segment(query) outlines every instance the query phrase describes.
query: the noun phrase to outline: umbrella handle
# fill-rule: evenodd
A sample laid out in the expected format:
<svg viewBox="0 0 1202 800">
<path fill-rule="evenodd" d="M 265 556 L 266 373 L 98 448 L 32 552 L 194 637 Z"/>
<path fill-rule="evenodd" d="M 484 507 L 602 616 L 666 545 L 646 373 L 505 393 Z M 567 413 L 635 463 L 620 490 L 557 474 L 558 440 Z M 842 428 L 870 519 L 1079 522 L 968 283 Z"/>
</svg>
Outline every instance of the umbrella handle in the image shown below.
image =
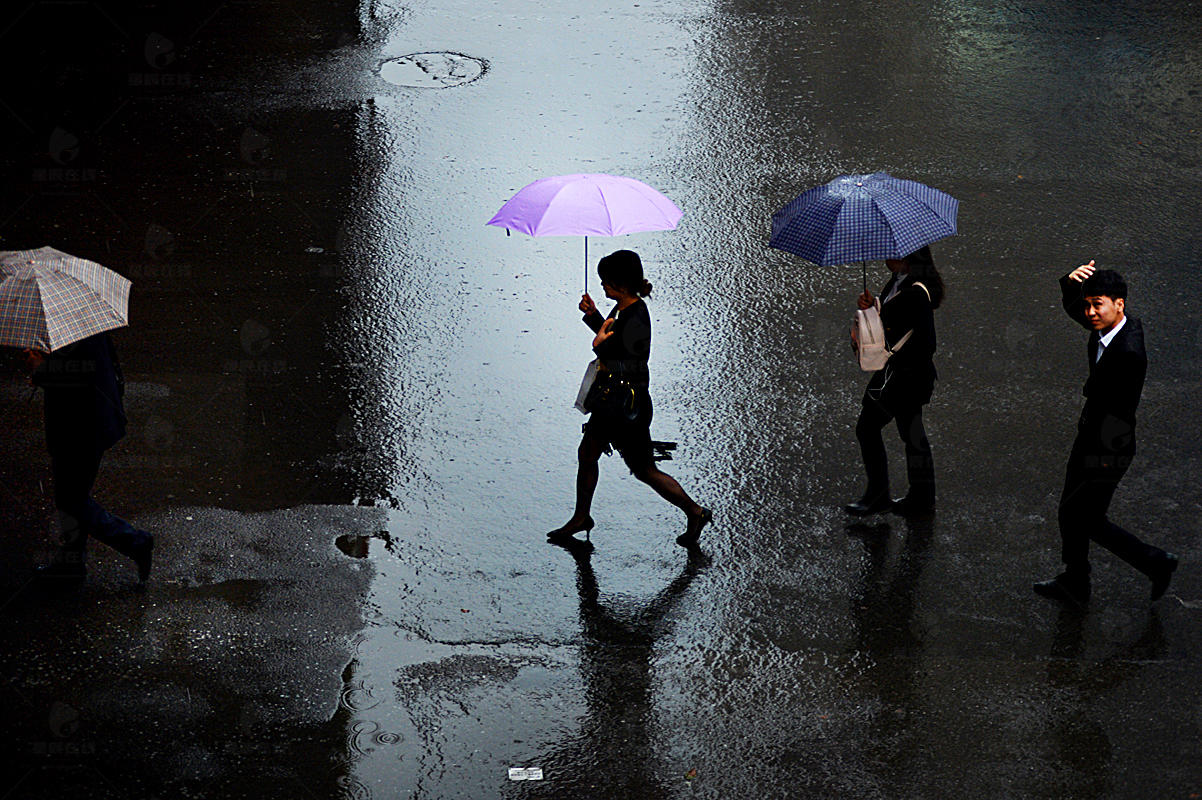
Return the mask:
<svg viewBox="0 0 1202 800">
<path fill-rule="evenodd" d="M 584 238 L 584 293 L 588 294 L 588 268 L 587 245 L 587 234 Z"/>
</svg>

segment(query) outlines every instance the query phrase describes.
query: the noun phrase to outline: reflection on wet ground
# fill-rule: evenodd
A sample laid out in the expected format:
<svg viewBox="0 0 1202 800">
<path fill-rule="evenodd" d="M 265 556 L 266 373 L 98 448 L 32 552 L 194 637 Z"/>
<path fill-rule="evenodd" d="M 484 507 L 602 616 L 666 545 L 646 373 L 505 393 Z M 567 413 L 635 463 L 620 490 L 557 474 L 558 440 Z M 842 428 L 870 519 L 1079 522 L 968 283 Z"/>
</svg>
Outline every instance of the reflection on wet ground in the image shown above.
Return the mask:
<svg viewBox="0 0 1202 800">
<path fill-rule="evenodd" d="M 74 67 L 69 119 L 41 103 L 6 102 L 28 124 L 27 155 L 9 164 L 4 246 L 51 244 L 119 267 L 135 280 L 135 325 L 119 334 L 129 380 L 130 437 L 107 458 L 99 492 L 162 537 L 155 577 L 136 593 L 127 566 L 100 552 L 87 586 L 64 596 L 30 595 L 22 578 L 49 540 L 39 410 L 6 362 L 3 439 L 5 636 L 0 662 L 11 720 L 4 725 L 9 796 L 579 797 L 1175 797 L 1202 791 L 1202 694 L 1196 437 L 1180 435 L 1197 413 L 1199 242 L 1195 221 L 1200 130 L 1195 11 L 1178 5 L 1111 6 L 857 3 L 789 6 L 743 0 L 700 7 L 671 2 L 618 7 L 296 4 L 300 22 L 273 6 L 180 10 L 80 37 L 100 77 Z M 879 169 L 935 185 L 961 199 L 960 234 L 934 248 L 950 292 L 938 316 L 940 382 L 926 418 L 939 469 L 940 512 L 926 521 L 884 517 L 850 525 L 838 508 L 862 489 L 852 424 L 864 381 L 849 359 L 846 334 L 860 269 L 818 269 L 766 248 L 769 215 L 787 199 L 838 174 Z M 678 230 L 590 241 L 590 260 L 624 246 L 641 252 L 653 285 L 655 437 L 679 442 L 672 473 L 716 513 L 698 558 L 673 544 L 684 522 L 613 459 L 603 460 L 592 550 L 561 550 L 542 539 L 571 509 L 580 416 L 571 407 L 591 336 L 578 319 L 580 240 L 507 236 L 482 224 L 515 190 L 537 177 L 585 170 L 630 174 L 655 185 L 686 211 Z M 1183 558 L 1168 597 L 1150 610 L 1144 580 L 1104 554 L 1095 559 L 1094 604 L 1079 615 L 1034 597 L 1029 583 L 1055 571 L 1055 500 L 1080 403 L 1082 335 L 1061 318 L 1054 278 L 1088 257 L 1125 266 L 1153 363 L 1141 408 L 1140 453 L 1113 504 L 1113 514 Z M 509 781 L 510 767 L 541 768 L 542 780 Z"/>
</svg>

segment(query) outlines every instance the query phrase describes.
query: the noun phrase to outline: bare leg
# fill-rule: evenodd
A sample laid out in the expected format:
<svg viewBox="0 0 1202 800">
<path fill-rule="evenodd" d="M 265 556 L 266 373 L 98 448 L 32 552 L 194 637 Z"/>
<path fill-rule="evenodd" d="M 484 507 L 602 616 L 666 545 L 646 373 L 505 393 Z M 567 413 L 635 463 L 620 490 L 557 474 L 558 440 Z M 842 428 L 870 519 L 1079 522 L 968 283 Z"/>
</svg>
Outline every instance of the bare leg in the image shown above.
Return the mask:
<svg viewBox="0 0 1202 800">
<path fill-rule="evenodd" d="M 594 523 L 590 515 L 591 504 L 599 478 L 599 459 L 603 451 L 600 443 L 590 433 L 585 433 L 578 450 L 578 470 L 576 488 L 576 505 L 574 513 L 570 520 L 560 528 L 550 532 L 548 536 L 552 538 L 568 537 L 579 531 L 591 531 Z"/>
<path fill-rule="evenodd" d="M 578 450 L 578 457 L 579 461 L 576 490 L 576 506 L 572 521 L 580 521 L 590 518 L 591 504 L 599 478 L 599 460 L 603 450 L 599 442 L 590 434 L 585 433 Z"/>
<path fill-rule="evenodd" d="M 653 462 L 633 471 L 635 477 L 652 487 L 662 497 L 685 512 L 688 518 L 687 530 L 676 539 L 677 543 L 687 548 L 695 548 L 700 537 L 703 528 L 713 520 L 711 512 L 693 501 L 674 478 L 658 469 Z"/>
<path fill-rule="evenodd" d="M 654 464 L 650 464 L 633 472 L 635 477 L 650 486 L 662 497 L 685 512 L 689 517 L 694 517 L 702 513 L 704 509 L 692 500 L 674 478 L 658 469 Z"/>
</svg>

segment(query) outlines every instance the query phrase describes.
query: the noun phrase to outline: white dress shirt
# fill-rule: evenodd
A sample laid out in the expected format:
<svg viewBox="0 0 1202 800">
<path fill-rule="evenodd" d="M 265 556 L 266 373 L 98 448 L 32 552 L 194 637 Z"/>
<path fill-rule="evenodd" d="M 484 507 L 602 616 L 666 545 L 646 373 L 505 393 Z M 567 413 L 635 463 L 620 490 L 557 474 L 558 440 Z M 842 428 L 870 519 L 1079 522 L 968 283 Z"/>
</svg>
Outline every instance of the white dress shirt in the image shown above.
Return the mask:
<svg viewBox="0 0 1202 800">
<path fill-rule="evenodd" d="M 1097 352 L 1095 358 L 1095 364 L 1100 359 L 1105 349 L 1126 323 L 1126 315 L 1104 335 L 1100 336 Z"/>
</svg>

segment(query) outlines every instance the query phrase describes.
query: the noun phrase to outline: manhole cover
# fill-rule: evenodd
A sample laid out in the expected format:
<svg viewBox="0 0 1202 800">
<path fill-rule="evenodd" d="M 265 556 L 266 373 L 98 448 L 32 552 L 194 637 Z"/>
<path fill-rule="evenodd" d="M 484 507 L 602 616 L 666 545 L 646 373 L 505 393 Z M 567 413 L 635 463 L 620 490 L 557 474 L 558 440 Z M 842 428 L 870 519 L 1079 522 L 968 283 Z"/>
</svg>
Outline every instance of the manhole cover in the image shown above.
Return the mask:
<svg viewBox="0 0 1202 800">
<path fill-rule="evenodd" d="M 425 88 L 445 88 L 463 85 L 477 79 L 486 70 L 486 61 L 450 51 L 412 54 L 384 62 L 379 71 L 381 78 L 391 84 L 398 86 Z"/>
</svg>

